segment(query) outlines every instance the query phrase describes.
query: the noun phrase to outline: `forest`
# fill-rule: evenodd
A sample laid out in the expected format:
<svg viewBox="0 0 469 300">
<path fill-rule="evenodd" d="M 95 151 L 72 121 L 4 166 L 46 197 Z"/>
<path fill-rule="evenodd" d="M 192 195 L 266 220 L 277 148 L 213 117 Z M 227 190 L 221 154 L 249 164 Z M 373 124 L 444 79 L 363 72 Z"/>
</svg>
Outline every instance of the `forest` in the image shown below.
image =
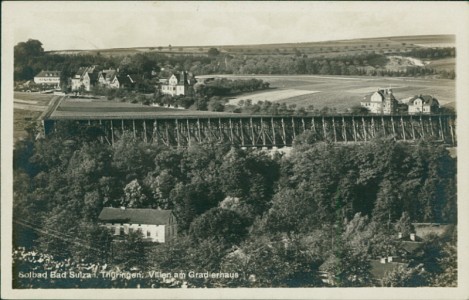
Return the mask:
<svg viewBox="0 0 469 300">
<path fill-rule="evenodd" d="M 105 56 L 98 53 L 94 55 L 89 54 L 63 55 L 44 52 L 41 41 L 36 40 L 29 40 L 16 45 L 14 51 L 14 81 L 21 81 L 31 80 L 42 70 L 60 70 L 64 79 L 71 76 L 82 66 L 99 65 L 105 68 L 118 68 L 123 73 L 140 75 L 143 79 L 141 85 L 151 84 L 151 74 L 157 72 L 161 78 L 168 78 L 173 71 L 189 71 L 196 75 L 213 74 L 306 74 L 341 75 L 396 76 L 415 76 L 436 75 L 440 77 L 454 79 L 455 75 L 454 70 L 437 70 L 427 67 L 416 66 L 397 71 L 388 70 L 384 67 L 388 59 L 385 54 L 372 51 L 347 55 L 340 55 L 332 57 L 320 56 L 309 57 L 308 55 L 299 53 L 292 55 L 271 55 L 267 54 L 257 55 L 231 54 L 218 51 L 209 50 L 206 55 L 184 55 L 159 53 L 155 51 L 124 56 Z M 429 48 L 421 49 L 417 48 L 409 52 L 398 52 L 399 55 L 421 58 L 430 58 L 435 59 L 455 56 L 455 48 Z"/>
<path fill-rule="evenodd" d="M 456 229 L 442 237 L 434 236 L 424 241 L 420 254 L 410 257 L 402 249 L 397 233 L 410 233 L 414 222 L 457 224 L 456 159 L 450 156 L 445 147 L 429 139 L 413 144 L 395 142 L 392 138 L 382 137 L 363 144 L 339 145 L 329 142 L 317 142 L 309 131 L 296 137 L 293 149 L 289 155 L 252 149 L 243 150 L 227 144 L 200 144 L 185 148 L 170 148 L 138 141 L 127 132 L 113 146 L 98 141 L 89 128 L 65 123 L 46 139 L 34 140 L 35 132 L 31 129 L 30 138 L 16 143 L 14 153 L 14 235 L 15 259 L 14 270 L 27 270 L 33 262 L 36 270 L 45 270 L 43 261 L 54 262 L 52 266 L 78 266 L 70 261 L 84 265 L 99 264 L 126 270 L 164 270 L 170 272 L 201 270 L 212 272 L 238 273 L 240 277 L 216 279 L 195 278 L 170 283 L 157 279 L 136 280 L 139 287 L 179 287 L 184 284 L 190 287 L 306 287 L 329 286 L 321 280 L 321 274 L 330 273 L 334 279 L 334 286 L 350 287 L 367 286 L 457 286 Z M 110 232 L 99 226 L 97 218 L 102 207 L 120 207 L 172 209 L 177 218 L 179 235 L 176 240 L 162 244 L 144 244 L 138 234 L 129 234 L 123 242 L 116 245 Z M 379 283 L 372 280 L 370 260 L 390 255 L 409 259 L 409 265 L 387 273 Z M 17 287 L 51 287 L 51 281 L 17 279 Z M 68 281 L 63 283 L 65 287 L 80 287 L 107 286 L 101 281 Z M 34 252 L 41 262 L 26 260 L 25 250 Z"/>
</svg>

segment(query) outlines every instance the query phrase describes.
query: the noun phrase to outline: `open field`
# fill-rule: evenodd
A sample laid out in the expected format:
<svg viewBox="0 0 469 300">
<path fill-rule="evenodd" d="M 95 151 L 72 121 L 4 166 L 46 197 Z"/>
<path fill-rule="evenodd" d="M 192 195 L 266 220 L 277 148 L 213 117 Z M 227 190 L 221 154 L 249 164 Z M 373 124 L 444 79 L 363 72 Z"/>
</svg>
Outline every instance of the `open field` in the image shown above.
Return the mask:
<svg viewBox="0 0 469 300">
<path fill-rule="evenodd" d="M 230 100 L 228 104 L 233 105 L 237 105 L 241 100 L 245 101 L 249 99 L 254 104 L 258 102 L 267 100 L 272 102 L 276 102 L 282 100 L 286 98 L 302 96 L 312 94 L 317 92 L 315 91 L 306 90 L 292 89 L 281 89 L 277 90 L 250 94 L 241 96 Z"/>
<path fill-rule="evenodd" d="M 117 117 L 149 117 L 153 116 L 158 117 L 171 116 L 175 116 L 179 115 L 184 116 L 216 116 L 229 114 L 231 113 L 187 110 L 168 108 L 156 106 L 148 106 L 140 104 L 135 104 L 124 102 L 102 100 L 86 101 L 82 101 L 73 99 L 67 99 L 63 101 L 51 115 L 51 118 L 97 118 L 101 117 L 106 118 Z"/>
<path fill-rule="evenodd" d="M 14 96 L 13 103 L 14 110 L 13 114 L 14 122 L 13 120 L 14 142 L 26 136 L 25 128 L 33 123 L 37 121 L 42 114 L 47 108 L 50 102 L 54 97 L 54 95 L 50 95 L 36 93 L 14 92 Z"/>
<path fill-rule="evenodd" d="M 359 105 L 364 96 L 380 88 L 392 88 L 395 95 L 398 100 L 408 98 L 420 94 L 429 94 L 435 97 L 444 105 L 455 101 L 455 80 L 412 78 L 374 77 L 332 76 L 315 76 L 311 75 L 297 76 L 281 76 L 259 75 L 246 76 L 228 75 L 210 75 L 209 77 L 223 77 L 231 79 L 253 78 L 260 79 L 270 83 L 270 87 L 277 89 L 276 94 L 284 96 L 283 98 L 277 97 L 269 99 L 263 99 L 263 94 L 268 97 L 272 91 L 261 92 L 253 95 L 256 99 L 268 100 L 274 102 L 283 102 L 287 104 L 296 104 L 299 106 L 307 106 L 312 105 L 316 108 L 320 109 L 325 106 L 338 109 L 340 111 L 351 107 L 355 105 Z M 295 92 L 282 94 L 281 90 L 292 91 L 300 91 L 301 95 L 295 94 Z M 234 103 L 239 99 L 249 98 L 248 94 L 241 97 L 230 100 Z M 202 78 L 205 76 L 199 76 L 196 78 Z M 303 91 L 311 91 L 311 93 L 307 93 Z"/>
<path fill-rule="evenodd" d="M 348 54 L 355 54 L 362 53 L 366 51 L 386 52 L 411 50 L 412 48 L 425 47 L 455 47 L 455 35 L 423 35 L 418 36 L 381 37 L 373 38 L 312 42 L 273 44 L 231 45 L 195 46 L 174 46 L 170 48 L 168 45 L 156 45 L 152 47 L 119 48 L 109 49 L 77 50 L 68 50 L 50 51 L 50 53 L 65 54 L 85 54 L 111 56 L 120 56 L 139 53 L 149 52 L 162 53 L 170 55 L 206 55 L 208 50 L 212 47 L 218 48 L 223 53 L 250 55 L 276 55 L 291 54 L 298 50 L 305 54 L 314 56 L 315 55 L 334 56 Z"/>
</svg>

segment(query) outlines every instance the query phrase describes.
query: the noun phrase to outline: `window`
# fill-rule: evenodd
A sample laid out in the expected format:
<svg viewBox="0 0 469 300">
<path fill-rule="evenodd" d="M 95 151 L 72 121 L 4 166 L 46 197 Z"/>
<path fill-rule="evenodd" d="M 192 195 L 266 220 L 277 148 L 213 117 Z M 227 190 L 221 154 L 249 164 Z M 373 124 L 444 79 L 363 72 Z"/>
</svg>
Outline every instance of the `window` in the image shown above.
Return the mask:
<svg viewBox="0 0 469 300">
<path fill-rule="evenodd" d="M 151 237 L 151 232 L 149 231 L 146 232 L 147 237 Z"/>
</svg>

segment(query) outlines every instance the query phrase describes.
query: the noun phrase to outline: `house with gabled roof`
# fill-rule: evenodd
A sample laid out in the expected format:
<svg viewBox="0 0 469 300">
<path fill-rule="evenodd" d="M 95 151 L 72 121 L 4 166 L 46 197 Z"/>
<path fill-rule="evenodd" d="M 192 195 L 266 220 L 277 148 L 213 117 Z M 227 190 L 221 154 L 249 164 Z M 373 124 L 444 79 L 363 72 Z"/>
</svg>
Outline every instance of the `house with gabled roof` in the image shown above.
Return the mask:
<svg viewBox="0 0 469 300">
<path fill-rule="evenodd" d="M 72 91 L 79 91 L 81 87 L 83 87 L 85 91 L 90 91 L 93 86 L 98 82 L 98 74 L 99 76 L 98 66 L 94 65 L 95 66 L 85 67 L 80 67 L 71 80 L 71 85 Z"/>
<path fill-rule="evenodd" d="M 98 73 L 98 83 L 103 86 L 105 86 L 111 88 L 118 88 L 120 87 L 120 83 L 117 76 L 118 74 L 117 70 L 111 69 L 107 70 L 103 70 Z"/>
<path fill-rule="evenodd" d="M 408 110 L 409 114 L 429 114 L 437 112 L 440 106 L 438 100 L 435 98 L 429 95 L 417 95 L 413 97 L 408 101 Z"/>
<path fill-rule="evenodd" d="M 98 219 L 101 225 L 111 230 L 115 236 L 122 236 L 128 234 L 133 231 L 141 233 L 144 241 L 164 243 L 177 237 L 177 222 L 172 210 L 147 209 L 129 208 L 122 207 L 118 208 L 106 207 L 102 209 Z"/>
<path fill-rule="evenodd" d="M 396 112 L 399 104 L 397 100 L 393 94 L 392 89 L 378 89 L 377 91 L 364 97 L 364 101 L 359 104 L 367 109 L 372 113 L 379 114 L 392 114 Z"/>
<path fill-rule="evenodd" d="M 46 85 L 53 85 L 59 88 L 60 84 L 61 71 L 56 71 L 42 70 L 41 72 L 37 74 L 34 78 L 34 82 L 37 84 Z"/>
<path fill-rule="evenodd" d="M 192 95 L 193 91 L 193 87 L 196 82 L 195 78 L 192 74 L 185 71 L 180 72 L 172 74 L 167 80 L 160 81 L 161 85 L 161 93 L 173 96 L 182 95 Z"/>
</svg>

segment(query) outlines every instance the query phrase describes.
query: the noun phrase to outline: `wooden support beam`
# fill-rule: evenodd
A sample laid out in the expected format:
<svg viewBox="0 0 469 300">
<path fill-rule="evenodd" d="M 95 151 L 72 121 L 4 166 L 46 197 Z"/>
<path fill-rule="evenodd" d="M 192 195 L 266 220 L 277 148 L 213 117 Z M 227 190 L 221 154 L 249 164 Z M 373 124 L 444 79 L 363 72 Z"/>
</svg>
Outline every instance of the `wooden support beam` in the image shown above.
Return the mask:
<svg viewBox="0 0 469 300">
<path fill-rule="evenodd" d="M 147 137 L 146 124 L 146 120 L 143 120 L 143 124 L 144 138 L 144 142 L 147 143 Z"/>
<path fill-rule="evenodd" d="M 357 135 L 356 128 L 355 119 L 352 115 L 352 121 L 353 131 L 354 137 L 354 141 L 357 142 Z"/>
<path fill-rule="evenodd" d="M 328 137 L 327 138 L 327 133 L 325 120 L 323 116 L 322 118 L 323 132 L 324 137 L 323 138 L 324 141 L 326 141 Z"/>
<path fill-rule="evenodd" d="M 255 142 L 256 142 L 254 130 L 253 121 L 252 116 L 250 119 L 250 125 L 252 137 L 251 136 L 252 140 L 252 145 L 255 146 Z"/>
<path fill-rule="evenodd" d="M 267 146 L 266 131 L 266 127 L 267 127 L 265 123 L 263 118 L 261 116 L 261 125 L 262 135 L 263 145 L 264 147 Z"/>
<path fill-rule="evenodd" d="M 343 134 L 343 138 L 346 143 L 348 142 L 347 135 L 347 131 L 346 124 L 344 116 L 342 116 L 342 126 Z"/>
<path fill-rule="evenodd" d="M 158 123 L 156 119 L 155 119 L 153 124 L 152 141 L 153 142 L 155 142 L 158 146 L 159 142 L 158 133 L 159 128 L 158 127 Z"/>
<path fill-rule="evenodd" d="M 455 135 L 453 127 L 453 120 L 450 119 L 449 122 L 449 127 L 451 136 L 452 144 L 453 145 L 455 145 Z"/>
<path fill-rule="evenodd" d="M 372 116 L 371 119 L 371 137 L 374 138 L 375 136 L 375 127 L 374 116 Z"/>
<path fill-rule="evenodd" d="M 296 137 L 296 130 L 295 126 L 294 117 L 292 117 L 292 125 L 293 135 L 293 139 L 297 138 Z"/>
<path fill-rule="evenodd" d="M 413 123 L 413 119 L 411 115 L 410 119 L 412 134 L 412 139 L 414 140 L 416 139 L 415 134 L 414 126 Z"/>
<path fill-rule="evenodd" d="M 444 136 L 444 132 L 442 124 L 441 116 L 439 116 L 439 124 L 440 132 L 441 140 L 443 141 L 445 140 Z"/>
<path fill-rule="evenodd" d="M 241 136 L 241 144 L 244 148 L 245 145 L 244 134 L 244 128 L 242 120 L 244 119 L 240 118 L 240 122 Z"/>
<path fill-rule="evenodd" d="M 272 116 L 271 118 L 272 134 L 273 147 L 274 146 L 276 146 L 276 135 L 274 122 L 274 118 Z"/>
<path fill-rule="evenodd" d="M 111 145 L 114 145 L 114 136 L 113 123 L 111 118 L 110 122 L 111 134 Z"/>
<path fill-rule="evenodd" d="M 394 118 L 395 117 L 391 116 L 392 131 L 393 133 L 394 139 L 395 141 L 397 137 L 396 136 L 395 126 L 394 122 Z"/>
<path fill-rule="evenodd" d="M 135 139 L 136 137 L 136 132 L 135 123 L 135 119 L 132 119 L 133 129 L 133 133 Z"/>
<path fill-rule="evenodd" d="M 178 119 L 175 119 L 176 132 L 176 136 L 177 146 L 179 147 L 181 146 L 180 139 L 180 135 L 179 128 Z"/>
<path fill-rule="evenodd" d="M 387 135 L 386 132 L 386 127 L 384 119 L 384 116 L 381 116 L 381 123 L 383 130 L 383 136 L 385 137 Z"/>
<path fill-rule="evenodd" d="M 315 119 L 316 118 L 312 117 L 312 122 L 311 127 L 312 131 L 316 134 Z"/>
<path fill-rule="evenodd" d="M 191 125 L 189 123 L 189 119 L 186 119 L 187 133 L 187 144 L 190 148 L 191 144 Z"/>
<path fill-rule="evenodd" d="M 284 146 L 287 146 L 286 135 L 286 131 L 284 122 L 284 118 L 282 118 L 281 121 L 282 129 L 283 133 L 283 137 L 281 138 L 283 138 Z"/>
<path fill-rule="evenodd" d="M 365 122 L 364 117 L 362 117 L 362 124 L 364 136 L 364 140 L 367 141 L 367 132 Z"/>
<path fill-rule="evenodd" d="M 406 140 L 406 135 L 404 123 L 402 115 L 400 119 L 401 121 L 401 126 L 403 134 L 403 138 L 405 142 Z"/>
<path fill-rule="evenodd" d="M 422 132 L 422 136 L 424 139 L 425 135 L 425 130 L 421 114 L 420 117 L 420 125 Z"/>
<path fill-rule="evenodd" d="M 223 128 L 221 120 L 221 118 L 219 118 L 219 132 L 220 136 L 219 141 L 223 141 L 224 139 Z"/>
<path fill-rule="evenodd" d="M 335 127 L 335 118 L 333 115 L 332 120 L 332 126 L 334 138 L 334 142 L 337 142 L 336 125 Z"/>
<path fill-rule="evenodd" d="M 170 138 L 168 126 L 168 123 L 165 123 L 166 135 L 166 143 L 163 137 L 163 142 L 164 142 L 166 146 L 170 146 Z"/>
<path fill-rule="evenodd" d="M 430 128 L 430 132 L 432 137 L 434 136 L 434 132 L 432 119 L 430 115 L 429 117 Z"/>
<path fill-rule="evenodd" d="M 232 119 L 230 117 L 229 119 L 230 135 L 231 144 L 234 144 L 234 136 L 232 123 Z"/>
<path fill-rule="evenodd" d="M 121 122 L 121 126 L 122 134 L 123 134 L 125 130 L 124 127 L 124 119 L 122 119 Z"/>
<path fill-rule="evenodd" d="M 200 123 L 200 119 L 198 117 L 197 122 L 197 128 L 198 138 L 198 142 L 200 143 L 202 142 L 201 133 Z"/>
<path fill-rule="evenodd" d="M 306 130 L 306 129 L 304 117 L 301 118 L 302 122 L 302 124 L 303 134 Z"/>
</svg>

